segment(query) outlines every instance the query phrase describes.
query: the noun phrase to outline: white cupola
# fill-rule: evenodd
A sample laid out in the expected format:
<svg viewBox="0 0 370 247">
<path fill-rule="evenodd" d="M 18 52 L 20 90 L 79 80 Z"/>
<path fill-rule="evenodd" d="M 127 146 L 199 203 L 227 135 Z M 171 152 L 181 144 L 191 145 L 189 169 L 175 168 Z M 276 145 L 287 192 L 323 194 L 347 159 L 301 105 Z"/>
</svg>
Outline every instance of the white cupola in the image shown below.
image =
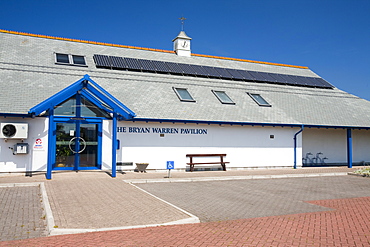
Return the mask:
<svg viewBox="0 0 370 247">
<path fill-rule="evenodd" d="M 190 43 L 191 39 L 192 38 L 188 37 L 184 31 L 181 31 L 175 39 L 173 39 L 174 45 L 174 50 L 178 56 L 185 56 L 190 57 L 191 55 Z"/>
</svg>

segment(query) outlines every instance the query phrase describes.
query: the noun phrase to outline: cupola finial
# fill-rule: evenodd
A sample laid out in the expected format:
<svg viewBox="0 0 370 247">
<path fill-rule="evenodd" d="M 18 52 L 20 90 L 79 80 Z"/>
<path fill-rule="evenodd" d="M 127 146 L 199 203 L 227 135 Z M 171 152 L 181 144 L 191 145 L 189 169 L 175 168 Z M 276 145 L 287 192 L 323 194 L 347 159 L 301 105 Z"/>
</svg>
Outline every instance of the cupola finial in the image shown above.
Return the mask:
<svg viewBox="0 0 370 247">
<path fill-rule="evenodd" d="M 182 17 L 178 19 L 181 20 L 181 31 L 184 31 L 184 23 L 186 19 L 185 17 Z"/>
</svg>

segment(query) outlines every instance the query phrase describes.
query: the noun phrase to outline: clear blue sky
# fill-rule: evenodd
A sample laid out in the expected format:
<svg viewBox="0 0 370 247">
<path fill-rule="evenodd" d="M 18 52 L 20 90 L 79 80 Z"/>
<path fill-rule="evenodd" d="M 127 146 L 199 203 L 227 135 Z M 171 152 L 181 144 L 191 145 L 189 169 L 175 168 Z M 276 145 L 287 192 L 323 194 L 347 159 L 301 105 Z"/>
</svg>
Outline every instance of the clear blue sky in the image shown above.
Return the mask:
<svg viewBox="0 0 370 247">
<path fill-rule="evenodd" d="M 181 29 L 179 17 L 183 16 L 187 18 L 185 22 L 185 30 L 188 36 L 192 37 L 192 52 L 196 53 L 306 66 L 340 89 L 366 99 L 370 101 L 370 0 L 215 0 L 211 1 L 195 0 L 104 0 L 0 0 L 0 29 L 112 43 L 168 50 L 172 50 L 172 39 L 176 37 Z"/>
</svg>

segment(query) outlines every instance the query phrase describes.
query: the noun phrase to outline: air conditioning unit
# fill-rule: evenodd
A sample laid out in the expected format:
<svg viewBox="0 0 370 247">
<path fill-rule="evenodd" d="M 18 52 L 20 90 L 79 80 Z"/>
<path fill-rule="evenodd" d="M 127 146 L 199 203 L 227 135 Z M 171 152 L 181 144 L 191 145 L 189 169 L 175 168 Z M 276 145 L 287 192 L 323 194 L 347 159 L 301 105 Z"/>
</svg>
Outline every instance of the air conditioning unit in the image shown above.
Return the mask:
<svg viewBox="0 0 370 247">
<path fill-rule="evenodd" d="M 28 123 L 0 123 L 0 138 L 11 139 L 27 139 L 28 135 Z"/>
</svg>

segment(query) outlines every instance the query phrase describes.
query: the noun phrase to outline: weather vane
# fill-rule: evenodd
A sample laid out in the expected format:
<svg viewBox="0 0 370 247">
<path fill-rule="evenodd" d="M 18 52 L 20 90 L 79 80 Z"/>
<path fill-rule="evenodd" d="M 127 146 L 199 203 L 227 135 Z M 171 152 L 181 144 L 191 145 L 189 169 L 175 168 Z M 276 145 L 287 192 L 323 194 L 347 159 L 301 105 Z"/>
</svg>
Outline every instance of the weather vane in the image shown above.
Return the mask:
<svg viewBox="0 0 370 247">
<path fill-rule="evenodd" d="M 178 19 L 182 20 L 181 21 L 182 31 L 184 31 L 184 20 L 185 22 L 186 18 L 182 17 Z"/>
</svg>

